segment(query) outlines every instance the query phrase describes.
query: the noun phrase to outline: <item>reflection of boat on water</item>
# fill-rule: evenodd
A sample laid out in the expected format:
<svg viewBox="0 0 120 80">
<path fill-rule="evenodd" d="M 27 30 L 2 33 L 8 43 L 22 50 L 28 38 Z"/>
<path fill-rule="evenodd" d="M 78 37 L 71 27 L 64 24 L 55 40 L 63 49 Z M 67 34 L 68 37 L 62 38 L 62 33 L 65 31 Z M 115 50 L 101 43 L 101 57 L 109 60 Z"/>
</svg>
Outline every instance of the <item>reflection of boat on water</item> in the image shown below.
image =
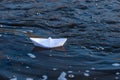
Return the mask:
<svg viewBox="0 0 120 80">
<path fill-rule="evenodd" d="M 37 52 L 47 50 L 51 50 L 51 48 L 47 48 L 37 47 L 38 46 L 34 47 L 32 51 L 35 52 Z M 53 48 L 52 49 L 52 50 L 61 51 L 66 51 L 64 47 L 62 45 L 61 47 Z"/>
<path fill-rule="evenodd" d="M 48 56 L 52 56 L 61 57 L 65 57 L 67 54 L 66 49 L 62 46 L 63 47 L 51 48 L 43 48 L 35 46 L 32 50 L 32 52 L 33 52 L 36 57 L 37 55 L 37 59 L 38 57 L 42 58 L 40 57 L 46 55 Z M 42 54 L 37 54 L 39 53 L 44 53 Z"/>
<path fill-rule="evenodd" d="M 46 48 L 54 48 L 63 46 L 64 44 L 67 40 L 67 38 L 58 38 L 54 39 L 50 37 L 48 38 L 30 38 L 30 39 L 33 43 L 34 45 L 39 47 Z"/>
<path fill-rule="evenodd" d="M 43 51 L 46 50 L 50 50 L 48 48 L 44 48 L 36 46 L 35 46 L 32 51 L 35 52 Z"/>
</svg>

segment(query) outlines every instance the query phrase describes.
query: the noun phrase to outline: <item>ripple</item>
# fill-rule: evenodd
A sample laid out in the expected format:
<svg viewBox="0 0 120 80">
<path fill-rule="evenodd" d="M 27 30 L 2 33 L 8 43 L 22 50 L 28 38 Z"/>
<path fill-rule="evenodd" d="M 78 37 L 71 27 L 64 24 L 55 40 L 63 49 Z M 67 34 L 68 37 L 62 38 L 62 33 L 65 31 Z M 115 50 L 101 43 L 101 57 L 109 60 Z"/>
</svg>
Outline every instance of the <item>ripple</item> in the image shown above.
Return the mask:
<svg viewBox="0 0 120 80">
<path fill-rule="evenodd" d="M 59 0 L 61 1 L 51 0 L 13 0 L 9 1 L 5 0 L 1 0 L 0 11 L 0 50 L 0 73 L 6 77 L 13 79 L 18 79 L 22 80 L 27 79 L 34 79 L 36 80 L 41 79 L 46 80 L 47 78 L 51 80 L 52 79 L 72 79 L 76 80 L 80 79 L 87 80 L 92 80 L 92 79 L 96 80 L 109 79 L 109 78 L 114 79 L 119 79 L 119 66 L 120 60 L 119 56 L 120 50 L 120 39 L 119 35 L 120 30 L 119 26 L 120 22 L 119 17 L 119 0 L 110 0 L 112 1 L 104 0 L 65 0 Z M 48 36 L 55 37 L 65 37 L 69 39 L 63 48 L 51 49 L 43 49 L 37 48 L 33 45 L 29 39 L 29 37 L 50 37 Z M 63 75 L 62 77 L 59 75 Z"/>
</svg>

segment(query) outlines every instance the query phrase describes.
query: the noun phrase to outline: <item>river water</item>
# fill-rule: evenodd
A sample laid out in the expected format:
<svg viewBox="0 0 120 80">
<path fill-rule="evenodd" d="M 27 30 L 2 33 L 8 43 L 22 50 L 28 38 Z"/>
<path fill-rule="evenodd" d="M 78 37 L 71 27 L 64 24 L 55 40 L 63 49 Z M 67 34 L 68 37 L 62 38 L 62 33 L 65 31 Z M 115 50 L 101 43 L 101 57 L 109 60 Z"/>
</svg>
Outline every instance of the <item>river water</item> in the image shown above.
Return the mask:
<svg viewBox="0 0 120 80">
<path fill-rule="evenodd" d="M 0 80 L 119 80 L 120 78 L 120 0 L 0 0 Z M 42 49 L 33 45 L 29 38 L 32 37 L 42 37 L 46 38 L 50 36 L 56 38 L 64 37 L 68 39 L 64 46 L 64 47 L 53 49 Z"/>
</svg>

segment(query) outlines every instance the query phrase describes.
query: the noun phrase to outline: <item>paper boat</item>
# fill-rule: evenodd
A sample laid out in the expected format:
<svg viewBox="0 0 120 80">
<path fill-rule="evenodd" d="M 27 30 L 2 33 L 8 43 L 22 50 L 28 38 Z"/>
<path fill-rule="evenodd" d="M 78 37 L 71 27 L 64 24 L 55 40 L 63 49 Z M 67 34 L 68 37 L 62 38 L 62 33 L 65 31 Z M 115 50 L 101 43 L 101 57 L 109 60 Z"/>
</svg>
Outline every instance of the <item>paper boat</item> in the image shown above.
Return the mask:
<svg viewBox="0 0 120 80">
<path fill-rule="evenodd" d="M 54 39 L 50 37 L 48 38 L 30 38 L 30 39 L 33 43 L 34 45 L 39 47 L 46 48 L 51 48 L 60 47 L 64 45 L 64 44 L 67 40 L 67 38 L 58 38 Z"/>
</svg>

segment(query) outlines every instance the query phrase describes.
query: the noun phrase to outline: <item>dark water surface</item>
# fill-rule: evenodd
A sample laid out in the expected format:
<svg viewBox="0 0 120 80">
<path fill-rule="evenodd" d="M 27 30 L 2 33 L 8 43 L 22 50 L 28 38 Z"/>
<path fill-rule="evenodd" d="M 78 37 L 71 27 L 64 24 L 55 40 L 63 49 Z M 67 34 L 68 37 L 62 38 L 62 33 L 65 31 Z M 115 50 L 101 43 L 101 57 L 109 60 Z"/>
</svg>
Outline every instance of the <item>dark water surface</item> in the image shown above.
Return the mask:
<svg viewBox="0 0 120 80">
<path fill-rule="evenodd" d="M 0 0 L 0 76 L 0 80 L 34 80 L 73 80 L 120 80 L 120 0 Z M 48 36 L 55 37 L 64 37 L 68 38 L 63 50 L 63 48 L 54 49 L 48 50 L 39 48 L 34 46 L 29 39 L 30 36 L 37 37 L 50 37 Z M 63 73 L 67 74 L 64 79 L 59 77 Z"/>
</svg>

